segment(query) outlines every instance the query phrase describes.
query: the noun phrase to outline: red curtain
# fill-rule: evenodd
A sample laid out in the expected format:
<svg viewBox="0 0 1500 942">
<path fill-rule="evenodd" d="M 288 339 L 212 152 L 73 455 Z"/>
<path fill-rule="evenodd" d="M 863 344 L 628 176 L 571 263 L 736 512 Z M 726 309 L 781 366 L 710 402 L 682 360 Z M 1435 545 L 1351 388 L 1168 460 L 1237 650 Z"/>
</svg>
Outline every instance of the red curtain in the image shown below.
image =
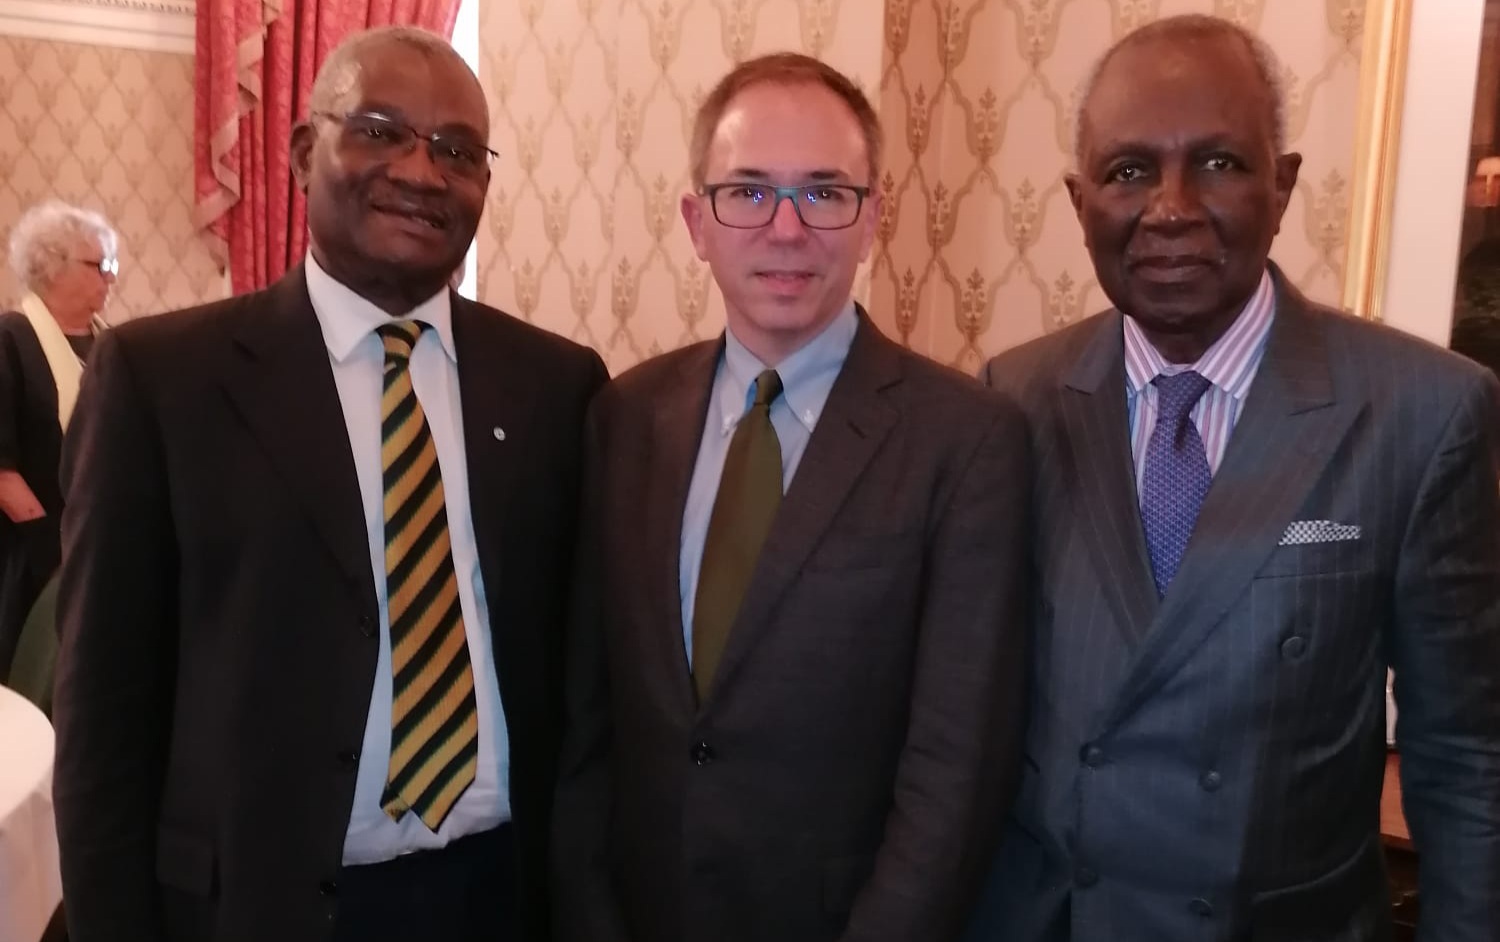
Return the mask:
<svg viewBox="0 0 1500 942">
<path fill-rule="evenodd" d="M 195 75 L 195 153 L 196 219 L 221 264 L 229 267 L 234 294 L 263 288 L 279 278 L 306 253 L 305 204 L 291 177 L 289 163 L 290 132 L 295 122 L 304 116 L 314 76 L 330 51 L 350 33 L 369 27 L 398 24 L 418 26 L 451 38 L 461 0 L 198 0 Z"/>
</svg>

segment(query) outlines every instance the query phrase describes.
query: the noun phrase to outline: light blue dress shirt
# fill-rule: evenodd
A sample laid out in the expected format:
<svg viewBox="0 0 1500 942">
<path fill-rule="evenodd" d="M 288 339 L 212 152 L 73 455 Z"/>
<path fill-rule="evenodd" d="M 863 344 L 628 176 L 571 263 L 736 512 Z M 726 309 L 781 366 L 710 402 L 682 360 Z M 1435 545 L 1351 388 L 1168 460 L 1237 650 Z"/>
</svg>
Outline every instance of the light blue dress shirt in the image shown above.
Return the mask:
<svg viewBox="0 0 1500 942">
<path fill-rule="evenodd" d="M 726 456 L 734 431 L 753 401 L 755 378 L 767 368 L 726 329 L 725 349 L 717 368 L 684 513 L 680 551 L 679 581 L 684 642 L 689 665 L 692 657 L 692 625 L 697 583 L 704 544 Z M 797 469 L 835 381 L 842 368 L 858 327 L 858 318 L 853 300 L 819 335 L 775 367 L 783 383 L 783 394 L 772 403 L 770 417 L 781 447 L 784 494 Z"/>
<path fill-rule="evenodd" d="M 392 318 L 326 273 L 309 254 L 305 263 L 309 294 L 323 334 L 346 425 L 360 491 L 379 612 L 379 656 L 358 766 L 353 807 L 342 851 L 345 866 L 381 862 L 414 851 L 439 848 L 464 835 L 487 830 L 510 818 L 508 732 L 500 699 L 486 596 L 471 519 L 457 364 L 448 291 L 442 291 L 400 319 L 424 320 L 432 328 L 421 333 L 410 358 L 411 380 L 429 424 L 441 470 L 461 610 L 474 677 L 479 731 L 477 776 L 435 834 L 410 812 L 394 822 L 379 804 L 389 767 L 393 686 L 386 579 L 381 438 L 381 399 L 384 347 L 375 330 Z"/>
</svg>

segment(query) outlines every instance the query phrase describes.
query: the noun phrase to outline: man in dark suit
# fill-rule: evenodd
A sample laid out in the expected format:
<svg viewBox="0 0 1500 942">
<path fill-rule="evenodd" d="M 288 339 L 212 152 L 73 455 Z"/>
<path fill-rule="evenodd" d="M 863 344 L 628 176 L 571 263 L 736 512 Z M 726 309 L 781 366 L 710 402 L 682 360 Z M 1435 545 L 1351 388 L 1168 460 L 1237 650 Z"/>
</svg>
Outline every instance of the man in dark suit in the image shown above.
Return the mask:
<svg viewBox="0 0 1500 942">
<path fill-rule="evenodd" d="M 879 127 L 868 101 L 844 76 L 807 56 L 777 55 L 744 63 L 709 94 L 694 126 L 693 192 L 681 204 L 688 231 L 726 298 L 727 334 L 643 363 L 605 390 L 591 416 L 579 617 L 569 644 L 569 724 L 556 817 L 556 899 L 560 935 L 574 942 L 805 942 L 840 939 L 943 942 L 961 927 L 1002 811 L 990 798 L 1010 791 L 1017 775 L 1025 608 L 1024 526 L 1028 493 L 1024 427 L 1012 402 L 885 339 L 849 297 L 855 272 L 875 234 Z"/>
<path fill-rule="evenodd" d="M 594 353 L 450 292 L 446 282 L 475 234 L 490 176 L 487 107 L 477 79 L 443 40 L 399 27 L 359 35 L 331 55 L 313 88 L 310 117 L 293 131 L 292 170 L 307 196 L 311 257 L 267 291 L 131 324 L 99 341 L 67 445 L 55 790 L 69 929 L 74 940 L 346 940 L 547 939 L 545 862 L 561 722 L 561 626 L 572 559 L 585 406 L 606 375 Z"/>
<path fill-rule="evenodd" d="M 1500 391 L 1493 377 L 1450 352 L 1308 302 L 1266 258 L 1297 179 L 1299 155 L 1287 153 L 1275 62 L 1251 35 L 1217 18 L 1188 17 L 1161 21 L 1127 37 L 1106 56 L 1083 101 L 1077 173 L 1067 181 L 1101 285 L 1116 309 L 995 358 L 986 378 L 1019 396 L 1030 421 L 1037 487 L 1035 554 L 1038 580 L 1029 725 L 1022 784 L 970 939 L 1012 942 L 1182 942 L 1213 939 L 1295 942 L 1370 942 L 1391 937 L 1378 817 L 1384 765 L 1384 680 L 1394 665 L 1405 810 L 1420 857 L 1423 940 L 1500 939 Z"/>
</svg>

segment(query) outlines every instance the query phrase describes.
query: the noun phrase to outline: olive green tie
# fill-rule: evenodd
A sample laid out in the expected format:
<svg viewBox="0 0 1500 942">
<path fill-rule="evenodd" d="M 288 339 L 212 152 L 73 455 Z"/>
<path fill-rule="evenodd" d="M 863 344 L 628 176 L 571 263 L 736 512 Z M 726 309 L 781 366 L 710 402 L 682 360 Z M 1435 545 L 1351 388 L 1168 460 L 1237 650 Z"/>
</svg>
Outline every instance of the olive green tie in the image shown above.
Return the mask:
<svg viewBox="0 0 1500 942">
<path fill-rule="evenodd" d="M 729 635 L 782 498 L 782 464 L 780 444 L 770 418 L 770 406 L 783 390 L 780 376 L 772 369 L 757 376 L 753 403 L 739 423 L 729 446 L 705 540 L 694 604 L 692 670 L 699 702 L 706 700 Z"/>
</svg>

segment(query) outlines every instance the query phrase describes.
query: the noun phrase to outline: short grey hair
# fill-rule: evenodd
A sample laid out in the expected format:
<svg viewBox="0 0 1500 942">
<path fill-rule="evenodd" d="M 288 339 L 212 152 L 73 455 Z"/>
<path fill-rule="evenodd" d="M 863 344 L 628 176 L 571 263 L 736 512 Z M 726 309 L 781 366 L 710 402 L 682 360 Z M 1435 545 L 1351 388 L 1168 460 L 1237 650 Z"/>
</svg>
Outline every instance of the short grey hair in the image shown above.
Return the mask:
<svg viewBox="0 0 1500 942">
<path fill-rule="evenodd" d="M 9 245 L 9 261 L 11 269 L 28 291 L 48 288 L 69 261 L 77 241 L 96 241 L 107 258 L 117 257 L 119 237 L 105 217 L 98 213 L 55 200 L 49 200 L 33 207 L 23 214 L 12 229 Z"/>
<path fill-rule="evenodd" d="M 1082 165 L 1083 123 L 1088 104 L 1094 93 L 1102 72 L 1116 53 L 1125 48 L 1149 41 L 1171 38 L 1201 39 L 1231 38 L 1244 44 L 1267 91 L 1271 104 L 1271 117 L 1274 149 L 1279 155 L 1285 151 L 1287 144 L 1287 92 L 1279 59 L 1269 45 L 1259 36 L 1233 21 L 1206 14 L 1184 14 L 1151 22 L 1132 31 L 1118 41 L 1093 63 L 1082 84 L 1073 125 L 1073 142 L 1075 166 Z"/>
<path fill-rule="evenodd" d="M 467 64 L 447 40 L 435 33 L 413 26 L 396 25 L 379 27 L 354 33 L 343 40 L 328 56 L 319 70 L 309 95 L 309 112 L 331 112 L 338 99 L 349 92 L 356 82 L 358 65 L 362 56 L 370 49 L 393 43 L 407 47 L 429 58 L 450 57 L 468 68 Z M 474 84 L 480 88 L 478 78 L 474 76 Z"/>
</svg>

